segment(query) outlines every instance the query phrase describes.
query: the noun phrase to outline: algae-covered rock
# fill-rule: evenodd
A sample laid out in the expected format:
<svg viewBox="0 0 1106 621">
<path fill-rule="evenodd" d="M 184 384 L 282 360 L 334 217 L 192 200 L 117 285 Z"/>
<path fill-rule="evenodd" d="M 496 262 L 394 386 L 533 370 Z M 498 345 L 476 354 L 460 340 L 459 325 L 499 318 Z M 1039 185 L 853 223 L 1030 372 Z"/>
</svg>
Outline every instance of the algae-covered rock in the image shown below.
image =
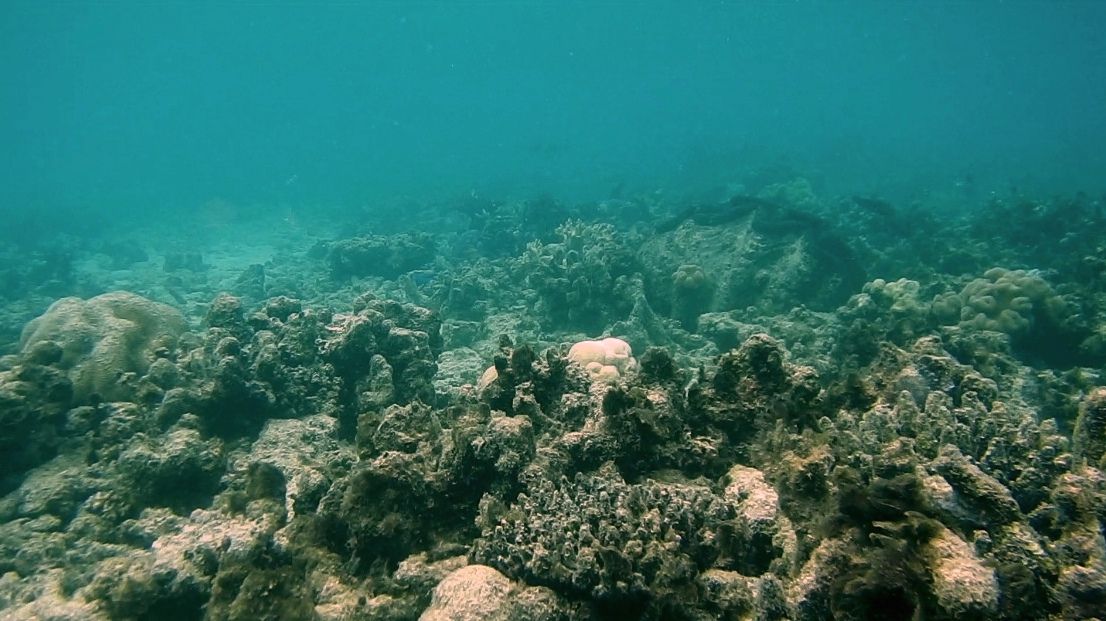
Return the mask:
<svg viewBox="0 0 1106 621">
<path fill-rule="evenodd" d="M 224 292 L 219 294 L 210 304 L 204 319 L 205 326 L 223 329 L 234 337 L 244 340 L 249 336 L 241 300 Z"/>
<path fill-rule="evenodd" d="M 818 213 L 820 202 L 804 179 L 793 185 L 776 185 L 757 196 L 738 195 L 718 204 L 694 205 L 657 229 L 660 234 L 643 241 L 641 255 L 651 293 L 659 311 L 679 319 L 686 328 L 693 328 L 689 315 L 710 300 L 707 310 L 754 309 L 769 313 L 780 313 L 801 304 L 816 310 L 832 310 L 858 291 L 866 280 L 866 268 L 849 243 L 834 230 L 839 213 L 828 219 Z M 695 271 L 680 266 L 700 265 L 702 277 Z M 681 289 L 691 284 L 692 291 Z"/>
<path fill-rule="evenodd" d="M 424 267 L 433 261 L 436 254 L 436 241 L 431 235 L 424 233 L 408 234 L 404 233 L 392 236 L 371 235 L 334 241 L 327 245 L 327 259 L 330 265 L 332 275 L 336 278 L 341 278 L 376 276 L 387 278 L 393 278 L 406 272 Z"/>
<path fill-rule="evenodd" d="M 154 439 L 138 438 L 120 453 L 118 460 L 119 478 L 124 484 L 125 494 L 139 507 L 168 507 L 184 515 L 195 509 L 208 506 L 216 490 L 216 486 L 225 466 L 222 443 L 216 440 L 204 440 L 197 431 L 190 429 L 176 429 L 164 436 Z"/>
<path fill-rule="evenodd" d="M 1084 460 L 1089 465 L 1106 470 L 1103 460 L 1106 459 L 1106 388 L 1098 388 L 1084 398 L 1080 405 L 1079 414 L 1075 424 L 1073 436 L 1073 451 L 1076 458 Z"/>
<path fill-rule="evenodd" d="M 820 388 L 818 374 L 810 367 L 792 365 L 786 362 L 786 352 L 778 342 L 765 334 L 755 334 L 744 341 L 739 348 L 720 357 L 716 371 L 708 384 L 694 387 L 694 392 L 689 392 L 689 400 L 717 425 L 732 435 L 733 439 L 753 437 L 780 419 L 789 424 L 810 425 L 816 411 Z"/>
<path fill-rule="evenodd" d="M 975 554 L 970 546 L 947 529 L 939 529 L 935 535 L 920 548 L 919 558 L 927 564 L 932 580 L 932 586 L 937 606 L 945 617 L 953 619 L 974 618 L 987 618 L 997 610 L 999 595 L 999 586 L 994 571 L 986 566 Z"/>
<path fill-rule="evenodd" d="M 755 469 L 738 465 L 730 469 L 723 481 L 726 485 L 723 496 L 735 504 L 737 516 L 733 522 L 735 540 L 743 542 L 739 554 L 735 555 L 730 567 L 747 576 L 760 576 L 766 573 L 776 559 L 785 559 L 784 554 L 794 554 L 796 542 L 790 521 L 781 513 L 778 495 L 774 489 L 766 483 L 763 473 Z"/>
<path fill-rule="evenodd" d="M 72 397 L 72 384 L 65 372 L 53 366 L 46 366 L 37 360 L 54 364 L 61 358 L 61 348 L 51 341 L 44 341 L 33 347 L 25 357 L 26 361 L 0 373 L 0 454 L 5 455 L 0 461 L 0 493 L 6 492 L 14 481 L 9 481 L 7 477 L 24 471 L 53 457 L 62 439 L 61 434 L 64 418 Z M 50 349 L 52 353 L 46 359 L 41 356 L 43 349 Z"/>
<path fill-rule="evenodd" d="M 459 521 L 460 517 L 447 505 L 435 478 L 433 464 L 427 462 L 434 456 L 427 451 L 416 453 L 385 451 L 373 459 L 362 461 L 349 476 L 337 481 L 322 499 L 319 508 L 319 517 L 336 532 L 344 532 L 345 536 L 337 544 L 370 561 L 381 559 L 389 563 L 395 563 L 411 554 L 427 549 L 435 533 L 434 526 Z"/>
<path fill-rule="evenodd" d="M 315 512 L 323 496 L 338 477 L 345 474 L 356 458 L 350 447 L 338 443 L 338 420 L 321 414 L 301 419 L 268 421 L 251 447 L 247 462 L 251 464 L 267 464 L 280 472 L 284 493 L 275 495 L 284 507 L 288 521 L 299 515 L 309 515 Z M 251 485 L 247 484 L 244 490 L 249 498 Z"/>
<path fill-rule="evenodd" d="M 426 403 L 434 402 L 435 390 L 433 380 L 437 370 L 436 359 L 442 349 L 441 323 L 436 314 L 425 308 L 366 296 L 355 302 L 355 314 L 335 315 L 318 344 L 322 359 L 333 365 L 337 374 L 358 393 L 370 392 L 364 399 L 380 407 L 395 402 L 403 404 L 419 399 Z M 374 365 L 374 356 L 382 357 Z"/>
<path fill-rule="evenodd" d="M 23 331 L 21 342 L 22 352 L 31 352 L 43 342 L 51 341 L 61 346 L 62 354 L 57 366 L 67 372 L 72 382 L 74 402 L 85 403 L 94 398 L 100 400 L 126 400 L 134 397 L 133 381 L 145 373 L 153 361 L 173 347 L 177 338 L 187 329 L 183 317 L 173 308 L 128 292 L 116 291 L 85 300 L 77 298 L 64 298 L 57 301 L 40 317 L 30 322 Z"/>
<path fill-rule="evenodd" d="M 591 224 L 570 220 L 556 228 L 560 241 L 548 244 L 535 241 L 529 244 L 525 252 L 511 264 L 512 277 L 526 284 L 526 295 L 533 303 L 534 311 L 546 327 L 553 329 L 570 329 L 593 333 L 602 332 L 614 322 L 626 317 L 633 308 L 633 285 L 630 278 L 639 270 L 639 264 L 621 235 L 610 224 Z"/>
</svg>

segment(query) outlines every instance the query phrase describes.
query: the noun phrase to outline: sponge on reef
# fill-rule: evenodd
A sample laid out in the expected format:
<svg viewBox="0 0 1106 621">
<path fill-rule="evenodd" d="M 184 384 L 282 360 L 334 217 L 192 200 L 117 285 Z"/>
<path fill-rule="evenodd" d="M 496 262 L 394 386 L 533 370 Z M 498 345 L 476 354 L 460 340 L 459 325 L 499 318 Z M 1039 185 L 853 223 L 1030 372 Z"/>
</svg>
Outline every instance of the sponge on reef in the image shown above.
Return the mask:
<svg viewBox="0 0 1106 621">
<path fill-rule="evenodd" d="M 94 394 L 104 400 L 127 400 L 130 396 L 129 388 L 118 380 L 126 373 L 144 374 L 155 358 L 157 350 L 173 346 L 186 327 L 185 319 L 174 308 L 128 292 L 116 291 L 85 300 L 74 297 L 62 298 L 53 303 L 43 315 L 31 321 L 22 331 L 21 346 L 23 353 L 29 352 L 38 342 L 53 341 L 61 347 L 63 354 L 58 366 L 67 372 L 73 386 L 75 403 L 87 403 Z"/>
</svg>

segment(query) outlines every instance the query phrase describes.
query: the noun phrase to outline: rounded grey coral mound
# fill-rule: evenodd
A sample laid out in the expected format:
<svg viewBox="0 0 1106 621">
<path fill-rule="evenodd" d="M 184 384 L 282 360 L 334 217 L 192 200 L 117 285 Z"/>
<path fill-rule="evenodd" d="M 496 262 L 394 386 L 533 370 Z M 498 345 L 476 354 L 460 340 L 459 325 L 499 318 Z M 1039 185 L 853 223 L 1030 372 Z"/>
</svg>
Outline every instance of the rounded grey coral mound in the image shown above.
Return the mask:
<svg viewBox="0 0 1106 621">
<path fill-rule="evenodd" d="M 30 322 L 23 331 L 21 341 L 22 351 L 27 354 L 48 340 L 61 346 L 60 368 L 67 370 L 73 383 L 74 399 L 81 404 L 95 395 L 104 400 L 126 400 L 133 395 L 133 381 L 128 383 L 127 378 L 144 374 L 150 365 L 165 348 L 172 346 L 186 327 L 183 317 L 173 308 L 124 291 L 118 291 L 101 295 L 85 301 L 78 298 L 64 298 L 57 301 L 40 317 Z"/>
</svg>

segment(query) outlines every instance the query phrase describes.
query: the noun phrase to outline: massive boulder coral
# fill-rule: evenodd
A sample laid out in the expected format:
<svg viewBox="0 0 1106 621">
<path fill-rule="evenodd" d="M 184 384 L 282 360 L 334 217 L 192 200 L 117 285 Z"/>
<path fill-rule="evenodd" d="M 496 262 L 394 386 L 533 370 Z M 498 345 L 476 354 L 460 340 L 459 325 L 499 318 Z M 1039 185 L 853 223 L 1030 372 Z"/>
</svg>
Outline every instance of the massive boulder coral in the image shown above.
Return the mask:
<svg viewBox="0 0 1106 621">
<path fill-rule="evenodd" d="M 920 335 L 927 325 L 928 305 L 920 299 L 921 284 L 917 281 L 902 278 L 889 282 L 882 279 L 877 279 L 865 285 L 862 292 L 888 315 L 888 319 L 897 331 L 910 335 Z M 865 302 L 862 297 L 856 304 L 861 305 Z"/>
<path fill-rule="evenodd" d="M 512 585 L 511 581 L 492 568 L 481 565 L 468 565 L 451 573 L 434 588 L 432 601 L 418 621 L 509 621 L 521 619 L 535 621 L 555 621 L 567 619 L 575 606 L 569 604 L 548 588 Z"/>
<path fill-rule="evenodd" d="M 637 361 L 633 358 L 631 348 L 626 342 L 617 338 L 609 337 L 598 341 L 587 340 L 578 342 L 571 347 L 567 355 L 568 359 L 584 367 L 594 378 L 605 380 L 614 380 L 637 369 Z"/>
<path fill-rule="evenodd" d="M 1020 335 L 1029 332 L 1038 318 L 1059 326 L 1065 317 L 1066 312 L 1063 301 L 1042 277 L 1034 273 L 1021 270 L 1008 270 L 1001 268 L 992 268 L 964 287 L 959 296 L 962 301 L 960 323 L 976 329 L 997 331 L 1013 335 Z"/>
<path fill-rule="evenodd" d="M 76 403 L 86 403 L 92 400 L 127 400 L 134 397 L 134 380 L 145 373 L 154 361 L 168 351 L 187 327 L 181 314 L 171 307 L 128 292 L 116 291 L 85 300 L 77 298 L 63 298 L 52 304 L 44 314 L 27 325 L 22 334 L 21 347 L 25 354 L 48 340 L 61 346 L 62 355 L 56 366 L 66 371 L 73 384 L 73 398 Z"/>
<path fill-rule="evenodd" d="M 901 347 L 927 334 L 942 334 L 947 340 L 980 340 L 983 333 L 993 333 L 990 339 L 1005 338 L 1020 359 L 1031 364 L 1070 367 L 1074 365 L 1095 366 L 1106 358 L 1100 345 L 1103 323 L 1096 311 L 1095 303 L 1078 287 L 1063 283 L 1054 286 L 1037 270 L 1010 270 L 995 266 L 957 289 L 955 285 L 934 283 L 924 286 L 918 281 L 903 278 L 889 282 L 879 278 L 870 282 L 839 311 L 841 318 L 850 324 L 842 344 L 850 355 L 856 355 L 860 349 L 874 350 L 861 344 L 885 339 Z"/>
<path fill-rule="evenodd" d="M 1078 364 L 1093 364 L 1100 361 L 1093 344 L 1095 327 L 1082 312 L 1082 304 L 1078 296 L 1055 289 L 1036 271 L 1012 270 L 996 267 L 985 272 L 982 277 L 969 282 L 958 295 L 946 294 L 934 299 L 934 311 L 948 323 L 957 318 L 962 329 L 995 331 L 1009 335 L 1016 349 L 1034 361 L 1043 361 L 1056 366 L 1067 367 Z"/>
<path fill-rule="evenodd" d="M 701 266 L 693 264 L 683 264 L 672 274 L 673 296 L 673 315 L 686 330 L 694 331 L 699 316 L 709 310 L 715 294 L 716 285 Z"/>
</svg>

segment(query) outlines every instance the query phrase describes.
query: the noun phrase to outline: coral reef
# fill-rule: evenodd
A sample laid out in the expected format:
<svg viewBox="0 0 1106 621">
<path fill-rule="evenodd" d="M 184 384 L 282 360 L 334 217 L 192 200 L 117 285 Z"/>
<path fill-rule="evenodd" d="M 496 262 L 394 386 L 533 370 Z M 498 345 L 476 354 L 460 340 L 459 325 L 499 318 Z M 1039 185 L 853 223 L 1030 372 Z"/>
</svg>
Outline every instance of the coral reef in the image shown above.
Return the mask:
<svg viewBox="0 0 1106 621">
<path fill-rule="evenodd" d="M 806 621 L 893 619 L 1030 621 L 1102 618 L 1106 598 L 1106 373 L 1101 369 L 1106 306 L 1102 243 L 1080 228 L 1064 243 L 1012 227 L 1101 222 L 1082 200 L 994 204 L 946 224 L 877 197 L 822 198 L 815 184 L 772 177 L 729 193 L 725 202 L 673 206 L 661 198 L 616 197 L 600 205 L 568 206 L 546 199 L 498 203 L 475 197 L 444 208 L 453 230 L 348 238 L 258 264 L 252 256 L 232 266 L 205 247 L 163 256 L 171 274 L 130 247 L 81 249 L 37 285 L 21 269 L 5 269 L 28 298 L 2 309 L 3 334 L 24 334 L 0 359 L 0 618 L 93 620 L 314 619 L 324 621 L 481 619 L 570 621 L 752 619 Z M 153 278 L 144 298 L 125 292 L 52 301 L 49 290 L 94 282 L 78 271 L 91 260 Z M 1048 272 L 1033 253 L 1056 260 Z"/>
</svg>

